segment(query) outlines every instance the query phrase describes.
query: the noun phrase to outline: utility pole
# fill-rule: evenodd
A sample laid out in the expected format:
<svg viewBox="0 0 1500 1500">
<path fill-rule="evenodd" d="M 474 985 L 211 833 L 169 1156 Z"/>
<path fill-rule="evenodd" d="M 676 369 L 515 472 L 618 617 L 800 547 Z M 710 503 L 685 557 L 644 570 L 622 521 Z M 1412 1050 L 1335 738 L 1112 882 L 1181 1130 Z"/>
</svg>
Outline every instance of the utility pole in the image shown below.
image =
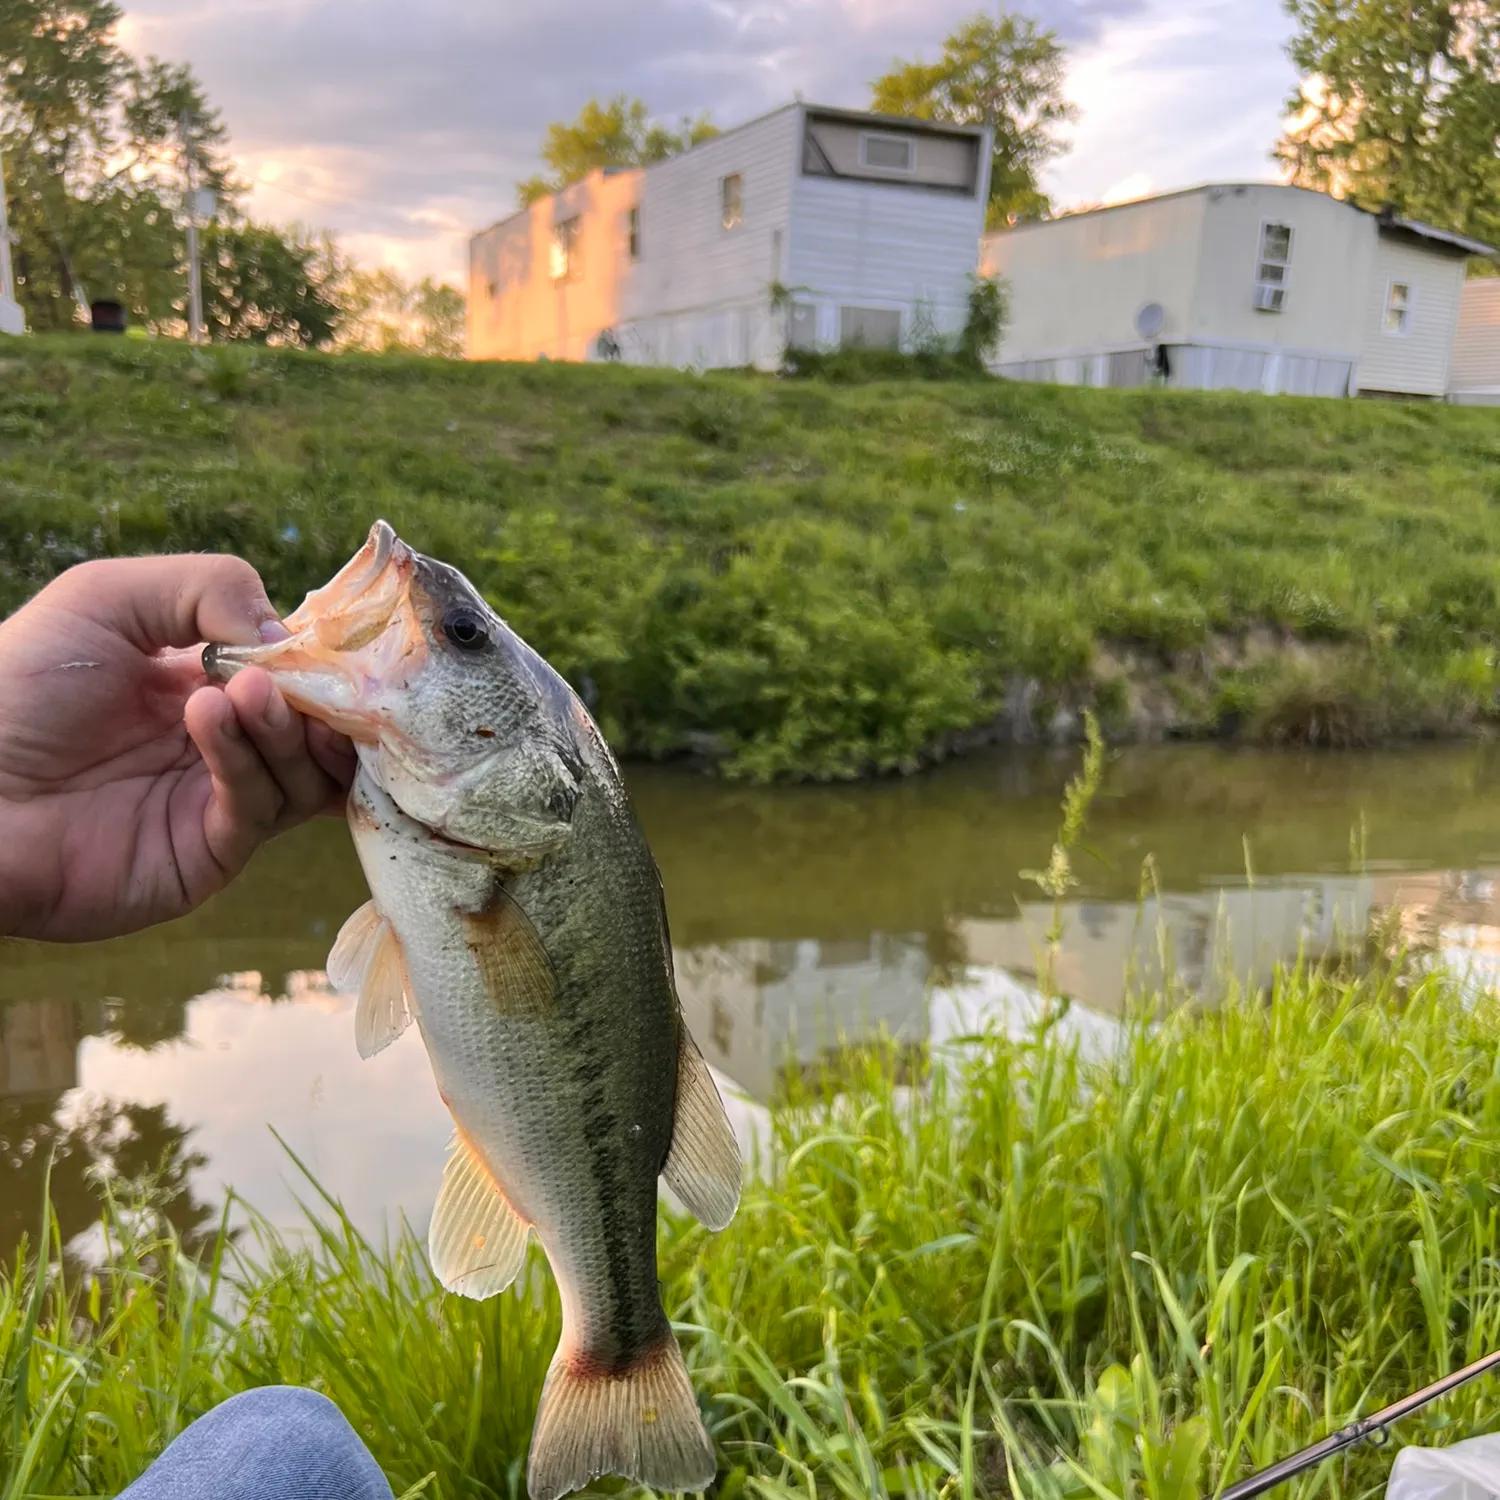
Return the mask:
<svg viewBox="0 0 1500 1500">
<path fill-rule="evenodd" d="M 25 333 L 25 318 L 16 296 L 13 272 L 3 165 L 3 157 L 0 157 L 0 334 L 17 335 Z"/>
<path fill-rule="evenodd" d="M 3 155 L 0 155 L 0 299 L 15 300 L 7 206 L 5 187 Z"/>
<path fill-rule="evenodd" d="M 202 293 L 197 221 L 198 211 L 198 199 L 195 176 L 195 153 L 189 134 L 189 117 L 185 111 L 180 118 L 180 131 L 185 160 L 186 184 L 185 203 L 187 214 L 187 245 L 189 281 L 189 340 L 193 345 L 203 342 Z"/>
</svg>

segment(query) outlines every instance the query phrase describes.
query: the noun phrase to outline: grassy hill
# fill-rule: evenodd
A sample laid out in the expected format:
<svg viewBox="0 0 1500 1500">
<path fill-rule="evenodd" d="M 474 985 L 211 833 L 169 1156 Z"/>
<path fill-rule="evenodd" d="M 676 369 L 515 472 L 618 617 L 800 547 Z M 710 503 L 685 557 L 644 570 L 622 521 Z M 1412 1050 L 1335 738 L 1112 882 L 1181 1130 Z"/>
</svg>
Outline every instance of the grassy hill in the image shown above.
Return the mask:
<svg viewBox="0 0 1500 1500">
<path fill-rule="evenodd" d="M 470 365 L 397 358 L 315 357 L 80 338 L 10 342 L 0 358 L 0 602 L 9 609 L 71 561 L 109 553 L 209 547 L 248 556 L 284 606 L 327 577 L 382 515 L 414 544 L 461 566 L 514 625 L 596 701 L 604 728 L 625 754 L 709 753 L 738 775 L 839 776 L 906 766 L 978 738 L 1072 735 L 1086 705 L 1119 737 L 1220 734 L 1335 742 L 1469 730 L 1499 718 L 1500 412 L 1429 406 L 911 380 L 862 383 L 554 365 Z"/>
</svg>

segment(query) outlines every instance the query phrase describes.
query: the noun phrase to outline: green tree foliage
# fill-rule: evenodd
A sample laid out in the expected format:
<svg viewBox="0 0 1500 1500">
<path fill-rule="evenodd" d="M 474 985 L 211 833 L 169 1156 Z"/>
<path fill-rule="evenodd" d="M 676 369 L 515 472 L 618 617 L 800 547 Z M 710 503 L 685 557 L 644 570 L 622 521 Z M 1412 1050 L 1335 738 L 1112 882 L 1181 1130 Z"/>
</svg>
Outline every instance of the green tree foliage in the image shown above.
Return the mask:
<svg viewBox="0 0 1500 1500">
<path fill-rule="evenodd" d="M 898 62 L 872 85 L 872 109 L 882 113 L 955 123 L 989 125 L 995 134 L 988 218 L 991 227 L 1002 225 L 1012 216 L 1036 216 L 1051 207 L 1037 180 L 1044 164 L 1067 149 L 1057 136 L 1055 128 L 1076 118 L 1076 110 L 1063 95 L 1064 50 L 1053 31 L 1041 28 L 1031 19 L 1002 12 L 995 17 L 979 14 L 964 23 L 945 40 L 941 57 L 935 62 Z"/>
<path fill-rule="evenodd" d="M 635 167 L 667 159 L 719 134 L 707 113 L 695 119 L 685 117 L 676 130 L 652 121 L 645 102 L 619 95 L 604 102 L 589 100 L 574 121 L 553 122 L 547 129 L 540 153 L 551 175 L 531 177 L 518 186 L 518 198 L 523 207 L 586 177 L 592 170 L 608 167 Z"/>
<path fill-rule="evenodd" d="M 999 278 L 975 275 L 971 279 L 967 300 L 966 320 L 959 337 L 957 351 L 962 361 L 978 371 L 984 369 L 988 361 L 997 354 L 1001 344 L 1009 309 L 1007 288 Z"/>
<path fill-rule="evenodd" d="M 195 153 L 199 183 L 229 200 L 233 195 L 223 126 L 189 69 L 151 59 L 139 64 L 119 47 L 115 34 L 121 11 L 107 0 L 0 0 L 0 150 L 4 150 L 18 296 L 33 328 L 69 327 L 88 298 L 115 297 L 140 319 L 155 323 L 172 317 L 182 299 L 182 234 L 176 212 L 183 191 L 186 150 Z"/>
<path fill-rule="evenodd" d="M 466 300 L 461 292 L 446 283 L 436 283 L 430 276 L 411 284 L 389 269 L 373 271 L 352 271 L 342 287 L 343 310 L 340 331 L 340 347 L 371 352 L 413 352 L 437 357 L 462 358 L 464 351 Z"/>
<path fill-rule="evenodd" d="M 185 326 L 187 294 L 184 201 L 191 155 L 193 183 L 214 193 L 217 206 L 201 240 L 205 318 L 211 339 L 321 347 L 333 342 L 342 313 L 339 297 L 349 273 L 330 240 L 244 220 L 237 211 L 240 192 L 227 151 L 227 131 L 189 68 L 150 58 L 139 64 L 120 47 L 115 36 L 122 12 L 108 0 L 0 0 L 0 149 L 4 150 L 18 296 L 35 330 L 68 328 L 86 313 L 87 300 L 110 297 L 121 301 L 135 320 L 162 332 L 180 334 Z"/>
<path fill-rule="evenodd" d="M 1389 204 L 1398 212 L 1500 244 L 1500 7 L 1492 0 L 1284 0 L 1298 28 L 1288 50 L 1304 78 L 1288 101 L 1289 120 L 1276 152 L 1300 185 L 1336 193 L 1373 209 Z"/>
<path fill-rule="evenodd" d="M 341 288 L 347 272 L 332 241 L 303 232 L 249 222 L 212 225 L 202 236 L 201 256 L 205 320 L 211 341 L 248 341 L 267 345 L 323 348 L 333 342 L 342 315 Z"/>
<path fill-rule="evenodd" d="M 422 353 L 449 358 L 462 358 L 465 348 L 466 297 L 459 290 L 445 283 L 436 283 L 429 277 L 423 280 L 416 289 L 414 312 L 423 337 Z"/>
</svg>

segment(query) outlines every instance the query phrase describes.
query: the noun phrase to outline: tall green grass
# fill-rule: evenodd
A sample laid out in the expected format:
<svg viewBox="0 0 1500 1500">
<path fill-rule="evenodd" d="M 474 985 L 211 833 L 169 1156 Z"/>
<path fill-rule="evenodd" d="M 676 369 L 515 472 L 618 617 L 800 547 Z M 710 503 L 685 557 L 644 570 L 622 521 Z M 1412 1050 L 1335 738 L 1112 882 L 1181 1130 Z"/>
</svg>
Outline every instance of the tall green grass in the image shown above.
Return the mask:
<svg viewBox="0 0 1500 1500">
<path fill-rule="evenodd" d="M 1495 1000 L 1469 1001 L 1445 978 L 1392 968 L 1356 975 L 1293 970 L 1262 1000 L 1238 999 L 1216 1013 L 1136 1019 L 1108 1064 L 1084 1064 L 1057 1014 L 1029 1035 L 976 1037 L 913 1077 L 908 1054 L 878 1047 L 798 1093 L 774 1116 L 766 1158 L 729 1230 L 714 1236 L 663 1211 L 660 1274 L 721 1453 L 720 1495 L 1120 1497 L 1191 1500 L 1500 1345 L 1500 1091 Z M 525 1287 L 482 1305 L 439 1294 L 411 1233 L 372 1245 L 328 1203 L 313 1200 L 311 1241 L 293 1241 L 262 1222 L 193 1264 L 147 1215 L 115 1214 L 108 1268 L 84 1282 L 20 1261 L 0 1280 L 0 1497 L 112 1494 L 188 1421 L 237 1389 L 284 1380 L 326 1390 L 371 1446 L 398 1492 L 429 1478 L 427 1494 L 476 1500 L 519 1494 L 531 1414 L 558 1327 L 554 1294 L 540 1266 Z M 1405 1423 L 1399 1440 L 1438 1443 L 1496 1426 L 1500 1389 L 1481 1382 Z M 1365 1451 L 1300 1479 L 1288 1493 L 1364 1496 L 1382 1485 L 1390 1452 Z"/>
</svg>

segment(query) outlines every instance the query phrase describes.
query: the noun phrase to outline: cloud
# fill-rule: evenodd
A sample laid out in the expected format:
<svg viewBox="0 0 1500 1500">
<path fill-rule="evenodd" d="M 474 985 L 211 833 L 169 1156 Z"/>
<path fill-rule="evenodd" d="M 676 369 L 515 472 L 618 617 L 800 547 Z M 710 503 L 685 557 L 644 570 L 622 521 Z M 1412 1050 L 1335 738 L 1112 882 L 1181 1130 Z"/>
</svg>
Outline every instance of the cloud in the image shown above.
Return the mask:
<svg viewBox="0 0 1500 1500">
<path fill-rule="evenodd" d="M 467 234 L 513 209 L 515 182 L 538 170 L 537 147 L 547 122 L 573 114 L 587 98 L 621 92 L 641 96 L 665 119 L 711 110 L 721 124 L 736 123 L 802 95 L 822 103 L 861 105 L 871 80 L 896 57 L 935 54 L 946 32 L 981 6 L 982 0 L 559 0 L 545 5 L 444 0 L 421 6 L 374 0 L 353 6 L 328 0 L 141 0 L 129 13 L 123 36 L 133 50 L 191 62 L 225 116 L 259 216 L 332 228 L 362 257 L 462 278 Z M 1067 41 L 1077 60 L 1075 93 L 1085 112 L 1074 153 L 1053 174 L 1069 192 L 1091 177 L 1093 190 L 1143 169 L 1159 182 L 1175 174 L 1160 162 L 1129 159 L 1132 138 L 1162 155 L 1173 119 L 1194 118 L 1212 102 L 1265 90 L 1260 72 L 1242 86 L 1233 81 L 1249 61 L 1242 46 L 1216 46 L 1211 26 L 1260 36 L 1244 15 L 1277 10 L 1276 0 L 1208 0 L 1209 25 L 1172 24 L 1180 9 L 1165 0 L 1042 0 L 1036 14 Z M 1154 28 L 1171 39 L 1158 53 L 1143 46 Z M 1121 47 L 1130 61 L 1111 61 Z"/>
<path fill-rule="evenodd" d="M 1081 109 L 1070 152 L 1051 166 L 1046 178 L 1050 190 L 1064 202 L 1100 201 L 1105 185 L 1145 175 L 1159 192 L 1211 180 L 1267 180 L 1276 175 L 1270 152 L 1280 131 L 1283 104 L 1297 77 L 1284 51 L 1291 24 L 1276 0 L 1200 0 L 1189 8 L 1168 0 L 1149 0 L 1138 12 L 1109 21 L 1095 38 L 1077 49 L 1069 70 L 1069 93 Z"/>
<path fill-rule="evenodd" d="M 1153 186 L 1152 178 L 1144 172 L 1135 172 L 1106 188 L 1099 198 L 1100 204 L 1113 205 L 1135 201 L 1151 194 Z"/>
</svg>

